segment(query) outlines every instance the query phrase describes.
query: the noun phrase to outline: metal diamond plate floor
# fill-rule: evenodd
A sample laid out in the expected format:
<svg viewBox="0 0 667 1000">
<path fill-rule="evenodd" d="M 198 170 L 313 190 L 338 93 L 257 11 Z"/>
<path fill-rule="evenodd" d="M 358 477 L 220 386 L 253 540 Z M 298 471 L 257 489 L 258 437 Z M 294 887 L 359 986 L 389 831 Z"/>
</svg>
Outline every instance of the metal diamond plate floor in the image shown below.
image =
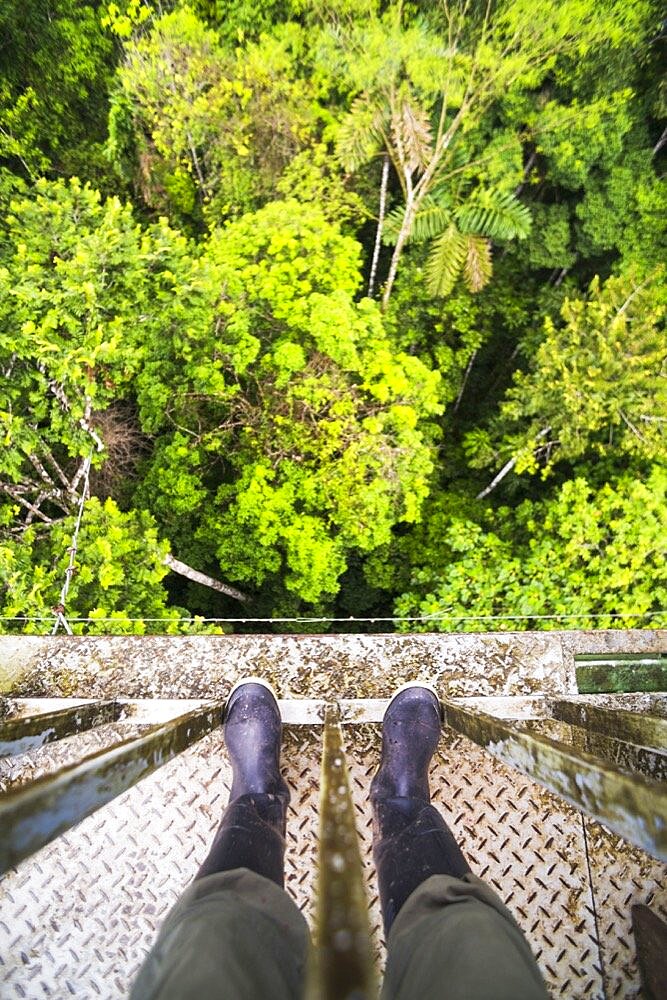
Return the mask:
<svg viewBox="0 0 667 1000">
<path fill-rule="evenodd" d="M 128 987 L 164 916 L 203 860 L 227 797 L 230 777 L 220 731 L 209 736 L 10 873 L 1 883 L 0 950 L 0 993 L 3 998 L 123 998 Z M 554 998 L 638 997 L 629 907 L 636 902 L 649 902 L 655 911 L 667 917 L 667 884 L 664 866 L 635 850 L 460 737 L 445 734 L 431 774 L 434 799 L 453 828 L 475 872 L 488 880 L 499 892 L 527 934 Z M 313 896 L 319 788 L 320 731 L 307 726 L 288 726 L 285 733 L 284 768 L 293 795 L 288 822 L 287 889 L 309 918 Z M 345 727 L 348 760 L 363 847 L 378 961 L 383 959 L 379 912 L 370 852 L 371 820 L 366 794 L 379 756 L 380 727 L 368 724 Z"/>
</svg>

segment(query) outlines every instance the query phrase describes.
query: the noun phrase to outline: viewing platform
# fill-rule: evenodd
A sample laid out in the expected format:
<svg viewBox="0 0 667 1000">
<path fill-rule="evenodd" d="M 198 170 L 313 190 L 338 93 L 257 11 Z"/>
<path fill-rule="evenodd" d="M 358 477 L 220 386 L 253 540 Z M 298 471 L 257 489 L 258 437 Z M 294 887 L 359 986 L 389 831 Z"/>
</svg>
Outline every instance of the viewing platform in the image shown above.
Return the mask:
<svg viewBox="0 0 667 1000">
<path fill-rule="evenodd" d="M 472 634 L 140 637 L 0 636 L 1 751 L 0 790 L 5 793 L 126 740 L 157 733 L 152 764 L 166 762 L 144 778 L 137 763 L 144 743 L 108 781 L 137 782 L 7 871 L 3 878 L 0 926 L 0 995 L 9 998 L 124 998 L 163 918 L 203 862 L 229 793 L 230 773 L 218 719 L 207 721 L 209 704 L 223 702 L 233 683 L 251 674 L 261 675 L 276 688 L 285 725 L 283 761 L 292 797 L 288 817 L 286 887 L 312 924 L 314 912 L 323 725 L 326 705 L 338 704 L 379 964 L 384 960 L 381 924 L 371 851 L 370 781 L 379 760 L 381 720 L 388 699 L 401 683 L 419 679 L 433 684 L 446 704 L 441 744 L 431 772 L 433 800 L 445 816 L 474 871 L 497 890 L 526 933 L 553 998 L 627 998 L 641 995 L 630 907 L 642 903 L 667 920 L 667 868 L 657 859 L 589 815 L 618 815 L 630 830 L 635 804 L 612 802 L 613 768 L 664 784 L 667 776 L 667 745 L 661 741 L 667 725 L 667 630 L 632 630 Z M 543 763 L 521 760 L 516 748 L 493 735 L 488 715 L 513 731 L 554 740 L 612 767 L 593 805 L 584 812 L 533 780 Z M 198 722 L 175 728 L 169 740 L 154 728 L 191 712 Z M 25 839 L 39 838 L 44 809 L 27 823 Z M 569 779 L 552 768 L 545 780 L 553 786 Z M 637 841 L 650 836 L 637 816 Z M 662 802 L 656 797 L 656 829 L 660 828 Z"/>
</svg>

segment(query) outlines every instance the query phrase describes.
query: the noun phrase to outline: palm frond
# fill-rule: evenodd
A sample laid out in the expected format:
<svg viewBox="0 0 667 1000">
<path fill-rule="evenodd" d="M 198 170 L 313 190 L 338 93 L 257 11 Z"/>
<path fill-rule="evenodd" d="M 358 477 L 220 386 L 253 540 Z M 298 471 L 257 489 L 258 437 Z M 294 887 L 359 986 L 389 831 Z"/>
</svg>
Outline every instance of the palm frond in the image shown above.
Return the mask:
<svg viewBox="0 0 667 1000">
<path fill-rule="evenodd" d="M 354 100 L 350 110 L 340 125 L 336 141 L 336 154 L 344 169 L 353 172 L 373 157 L 381 149 L 381 132 L 383 117 L 383 108 L 368 102 L 365 98 L 359 97 Z"/>
<path fill-rule="evenodd" d="M 413 105 L 407 100 L 403 100 L 400 110 L 401 129 L 408 167 L 412 171 L 426 167 L 432 155 L 433 149 L 433 140 L 431 124 L 428 115 L 424 109 Z"/>
<path fill-rule="evenodd" d="M 481 235 L 494 239 L 525 238 L 530 230 L 532 221 L 529 209 L 524 205 L 510 192 L 501 192 L 494 188 L 487 188 L 477 192 L 456 211 L 456 221 L 462 233 L 473 235 Z"/>
<path fill-rule="evenodd" d="M 386 245 L 395 245 L 399 232 L 401 228 L 404 216 L 404 206 L 398 206 L 386 214 L 384 221 L 382 233 L 382 242 Z"/>
<path fill-rule="evenodd" d="M 435 296 L 445 296 L 451 291 L 458 277 L 466 259 L 467 239 L 457 228 L 455 224 L 451 223 L 442 235 L 434 241 L 426 267 L 426 280 L 429 293 Z"/>
<path fill-rule="evenodd" d="M 448 208 L 428 196 L 423 199 L 423 206 L 415 217 L 411 239 L 415 242 L 422 242 L 434 238 L 442 232 L 451 220 L 451 213 Z"/>
<path fill-rule="evenodd" d="M 414 242 L 424 242 L 440 234 L 451 220 L 451 212 L 428 195 L 423 201 L 422 207 L 415 217 L 409 241 Z M 396 241 L 405 216 L 403 207 L 397 207 L 387 214 L 384 222 L 382 240 L 385 245 L 393 245 Z"/>
<path fill-rule="evenodd" d="M 467 240 L 466 257 L 464 265 L 464 276 L 466 284 L 470 291 L 475 293 L 481 290 L 490 280 L 492 273 L 491 245 L 487 237 L 468 235 Z"/>
</svg>

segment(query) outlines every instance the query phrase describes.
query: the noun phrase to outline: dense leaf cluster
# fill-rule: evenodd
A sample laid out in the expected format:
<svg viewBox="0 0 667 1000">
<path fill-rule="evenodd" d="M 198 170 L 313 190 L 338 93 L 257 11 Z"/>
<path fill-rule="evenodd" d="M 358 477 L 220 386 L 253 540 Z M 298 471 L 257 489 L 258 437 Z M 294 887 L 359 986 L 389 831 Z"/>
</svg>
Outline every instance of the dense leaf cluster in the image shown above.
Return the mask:
<svg viewBox="0 0 667 1000">
<path fill-rule="evenodd" d="M 498 0 L 488 5 L 322 0 L 59 2 L 6 0 L 0 26 L 12 43 L 0 51 L 0 613 L 5 630 L 50 631 L 63 599 L 74 631 L 172 631 L 210 628 L 201 618 L 397 616 L 425 618 L 409 628 L 475 629 L 659 623 L 667 601 L 667 339 L 665 335 L 665 104 L 660 75 L 665 42 L 655 0 L 544 0 L 538 18 L 530 0 Z M 195 581 L 188 567 L 220 583 L 222 591 Z"/>
</svg>

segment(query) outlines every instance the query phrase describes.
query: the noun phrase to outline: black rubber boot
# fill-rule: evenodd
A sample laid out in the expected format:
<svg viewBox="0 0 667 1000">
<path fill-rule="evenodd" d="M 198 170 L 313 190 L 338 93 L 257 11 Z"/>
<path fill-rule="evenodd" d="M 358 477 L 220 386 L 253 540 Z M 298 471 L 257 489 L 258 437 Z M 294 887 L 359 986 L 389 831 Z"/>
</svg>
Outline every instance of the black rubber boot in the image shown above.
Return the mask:
<svg viewBox="0 0 667 1000">
<path fill-rule="evenodd" d="M 233 690 L 225 711 L 224 736 L 232 767 L 233 777 L 230 799 L 208 856 L 196 876 L 200 878 L 213 873 L 245 867 L 283 887 L 286 814 L 290 796 L 287 785 L 280 773 L 280 753 L 282 726 L 278 705 L 272 691 L 262 684 L 252 681 L 243 684 Z"/>
<path fill-rule="evenodd" d="M 383 720 L 383 740 L 380 766 L 371 784 L 371 801 L 373 809 L 373 852 L 378 878 L 381 907 L 386 936 L 401 907 L 416 888 L 432 875 L 445 874 L 459 878 L 471 871 L 451 832 L 438 812 L 430 803 L 428 772 L 430 762 L 437 748 L 441 727 L 441 708 L 436 696 L 429 688 L 413 686 L 398 693 L 390 703 Z"/>
</svg>

